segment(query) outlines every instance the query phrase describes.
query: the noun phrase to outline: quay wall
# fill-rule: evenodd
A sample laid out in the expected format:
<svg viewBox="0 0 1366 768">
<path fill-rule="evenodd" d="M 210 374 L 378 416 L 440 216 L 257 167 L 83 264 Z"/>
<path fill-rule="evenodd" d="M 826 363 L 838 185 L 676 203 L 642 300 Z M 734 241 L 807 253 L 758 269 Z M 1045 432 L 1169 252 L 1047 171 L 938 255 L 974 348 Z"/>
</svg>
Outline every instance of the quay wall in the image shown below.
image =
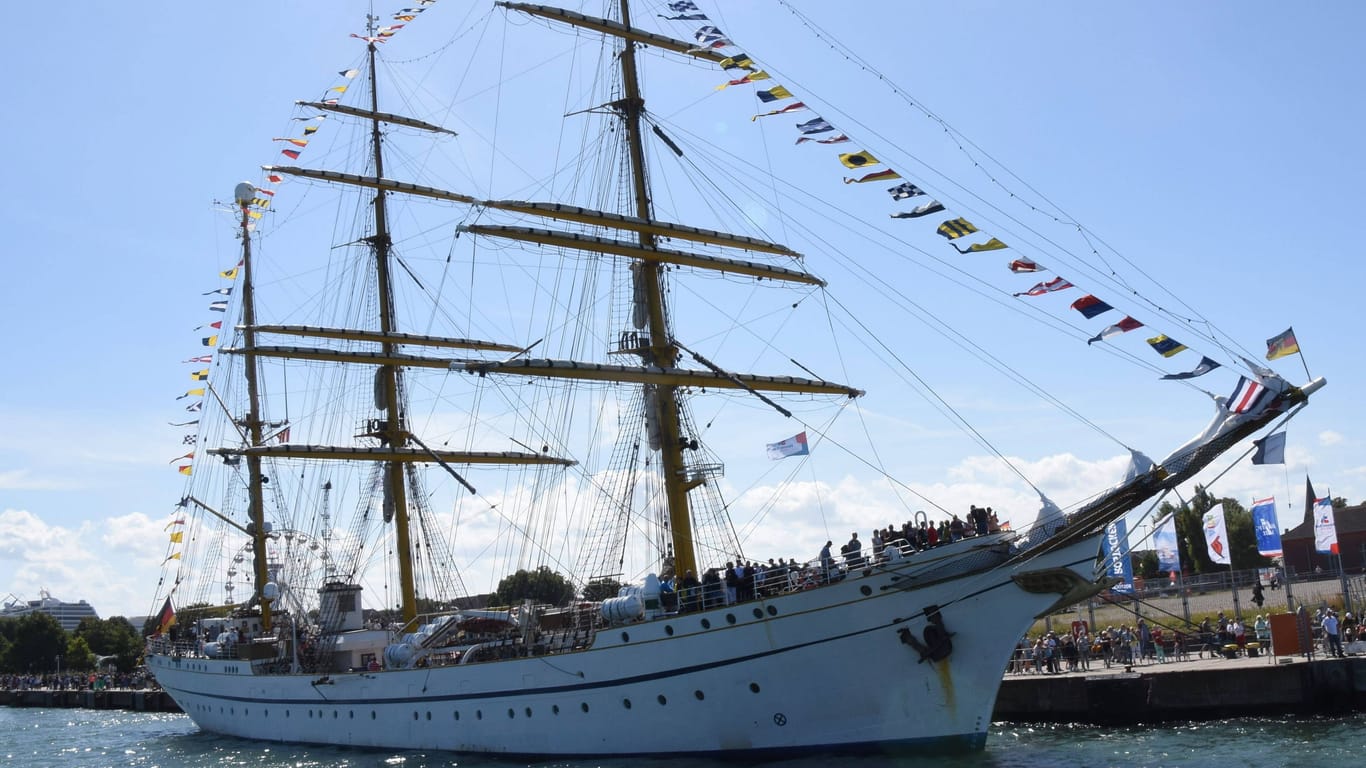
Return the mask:
<svg viewBox="0 0 1366 768">
<path fill-rule="evenodd" d="M 1204 720 L 1243 716 L 1271 716 L 1289 714 L 1341 714 L 1366 710 L 1366 658 L 1355 657 L 1276 664 L 1215 667 L 1167 672 L 1128 672 L 1118 669 L 1113 674 L 1008 676 L 997 697 L 993 720 L 1020 722 L 1069 722 L 1095 724 L 1126 724 L 1180 720 Z"/>
<path fill-rule="evenodd" d="M 182 712 L 178 706 L 168 694 L 159 690 L 135 690 L 109 689 L 97 691 L 85 690 L 28 689 L 24 690 L 0 690 L 0 705 L 22 707 L 106 709 L 158 712 Z"/>
</svg>

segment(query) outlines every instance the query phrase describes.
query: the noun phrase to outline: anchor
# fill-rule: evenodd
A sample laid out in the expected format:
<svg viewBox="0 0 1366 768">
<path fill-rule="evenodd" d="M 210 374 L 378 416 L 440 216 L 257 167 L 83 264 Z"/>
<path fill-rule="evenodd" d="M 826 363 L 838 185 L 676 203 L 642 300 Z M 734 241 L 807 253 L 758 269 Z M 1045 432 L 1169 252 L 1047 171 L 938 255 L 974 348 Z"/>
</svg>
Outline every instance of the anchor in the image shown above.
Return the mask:
<svg viewBox="0 0 1366 768">
<path fill-rule="evenodd" d="M 923 642 L 915 636 L 909 628 L 901 627 L 897 632 L 901 642 L 910 646 L 920 654 L 919 664 L 928 659 L 937 662 L 947 658 L 952 652 L 951 638 L 955 633 L 948 631 L 938 605 L 930 605 L 925 608 L 924 613 L 928 623 L 923 631 Z"/>
</svg>

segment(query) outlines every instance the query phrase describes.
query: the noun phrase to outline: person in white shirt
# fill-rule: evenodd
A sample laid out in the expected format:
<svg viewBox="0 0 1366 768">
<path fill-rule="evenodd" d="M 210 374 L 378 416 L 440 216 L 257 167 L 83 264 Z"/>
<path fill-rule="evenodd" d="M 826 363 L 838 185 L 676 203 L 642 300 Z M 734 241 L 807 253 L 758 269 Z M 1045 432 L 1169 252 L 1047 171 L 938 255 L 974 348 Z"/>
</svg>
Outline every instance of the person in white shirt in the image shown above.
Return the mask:
<svg viewBox="0 0 1366 768">
<path fill-rule="evenodd" d="M 1345 656 L 1341 641 L 1339 624 L 1335 610 L 1330 609 L 1323 618 L 1321 623 L 1327 643 L 1327 654 L 1341 658 Z"/>
</svg>

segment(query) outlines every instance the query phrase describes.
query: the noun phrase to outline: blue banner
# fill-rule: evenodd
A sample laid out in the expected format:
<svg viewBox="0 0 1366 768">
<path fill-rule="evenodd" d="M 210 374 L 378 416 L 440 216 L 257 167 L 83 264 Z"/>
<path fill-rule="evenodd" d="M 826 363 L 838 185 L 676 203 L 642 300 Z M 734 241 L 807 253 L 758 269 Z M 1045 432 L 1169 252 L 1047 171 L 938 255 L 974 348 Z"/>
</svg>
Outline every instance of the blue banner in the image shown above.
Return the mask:
<svg viewBox="0 0 1366 768">
<path fill-rule="evenodd" d="M 1134 590 L 1132 569 L 1127 538 L 1127 522 L 1121 519 L 1107 526 L 1103 547 L 1103 553 L 1108 565 L 1107 576 L 1121 579 L 1121 581 L 1111 589 L 1116 593 L 1132 594 Z"/>
<path fill-rule="evenodd" d="M 1159 571 L 1166 573 L 1179 573 L 1181 569 L 1179 548 L 1174 514 L 1156 526 L 1153 536 L 1153 545 L 1157 554 Z"/>
<path fill-rule="evenodd" d="M 1266 499 L 1254 501 L 1251 513 L 1253 525 L 1256 534 L 1258 553 L 1265 556 L 1282 556 L 1282 548 L 1274 497 Z"/>
</svg>

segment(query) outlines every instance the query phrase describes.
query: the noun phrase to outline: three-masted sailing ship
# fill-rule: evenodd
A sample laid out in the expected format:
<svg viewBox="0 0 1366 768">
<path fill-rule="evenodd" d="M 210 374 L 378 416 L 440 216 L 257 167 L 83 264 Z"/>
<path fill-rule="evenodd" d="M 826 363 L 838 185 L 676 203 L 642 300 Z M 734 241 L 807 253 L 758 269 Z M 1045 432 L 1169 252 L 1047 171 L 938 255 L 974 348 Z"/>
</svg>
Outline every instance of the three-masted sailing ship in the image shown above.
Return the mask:
<svg viewBox="0 0 1366 768">
<path fill-rule="evenodd" d="M 843 404 L 865 393 L 817 375 L 741 373 L 734 360 L 700 352 L 688 322 L 708 323 L 706 310 L 682 317 L 680 285 L 693 280 L 821 295 L 826 286 L 795 250 L 766 238 L 685 224 L 660 215 L 650 157 L 686 153 L 644 105 L 642 53 L 698 63 L 736 61 L 702 38 L 685 41 L 645 30 L 622 0 L 613 19 L 503 1 L 502 12 L 605 40 L 607 96 L 574 113 L 606 127 L 575 149 L 577 168 L 517 199 L 494 198 L 401 176 L 393 158 L 402 139 L 454 134 L 436 123 L 395 114 L 382 102 L 376 58 L 388 35 L 372 23 L 352 97 L 300 102 L 302 118 L 355 129 L 365 150 L 325 156 L 354 164 L 348 171 L 273 164 L 265 172 L 318 194 L 338 190 L 364 196 L 349 212 L 356 222 L 315 266 L 300 253 L 274 251 L 277 271 L 268 278 L 259 252 L 273 243 L 256 227 L 269 200 L 255 183 L 238 185 L 234 209 L 241 251 L 231 298 L 240 319 L 216 358 L 201 416 L 201 456 L 182 502 L 188 539 L 167 586 L 177 605 L 222 605 L 150 642 L 148 664 L 162 686 L 204 731 L 275 741 L 533 755 L 688 754 L 777 755 L 801 750 L 904 751 L 982 747 L 1005 661 L 1032 620 L 1107 587 L 1096 560 L 1106 525 L 1195 475 L 1227 449 L 1305 402 L 1322 380 L 1296 388 L 1266 370 L 1256 371 L 1263 396 L 1245 410 L 1224 407 L 1196 438 L 1074 509 L 1043 514 L 1033 527 L 991 531 L 926 548 L 895 540 L 864 556 L 775 565 L 733 601 L 711 576 L 746 553 L 722 495 L 723 464 L 704 439 L 710 425 L 695 416 L 695 403 L 713 396 L 784 419 L 794 414 L 789 402 Z M 471 602 L 464 581 L 493 562 L 569 570 L 570 599 L 490 605 Z M 472 251 L 435 259 L 435 283 L 412 253 L 434 241 L 442 228 Z M 520 337 L 480 339 L 432 328 L 520 328 Z M 452 217 L 426 230 L 398 201 Z M 466 535 L 485 544 L 460 567 L 451 542 Z M 498 144 L 498 165 L 516 174 L 516 152 Z M 555 188 L 577 203 L 533 199 Z M 493 493 L 482 478 L 510 477 Z M 716 193 L 677 186 L 669 195 Z M 369 591 L 384 610 L 366 612 Z"/>
</svg>

